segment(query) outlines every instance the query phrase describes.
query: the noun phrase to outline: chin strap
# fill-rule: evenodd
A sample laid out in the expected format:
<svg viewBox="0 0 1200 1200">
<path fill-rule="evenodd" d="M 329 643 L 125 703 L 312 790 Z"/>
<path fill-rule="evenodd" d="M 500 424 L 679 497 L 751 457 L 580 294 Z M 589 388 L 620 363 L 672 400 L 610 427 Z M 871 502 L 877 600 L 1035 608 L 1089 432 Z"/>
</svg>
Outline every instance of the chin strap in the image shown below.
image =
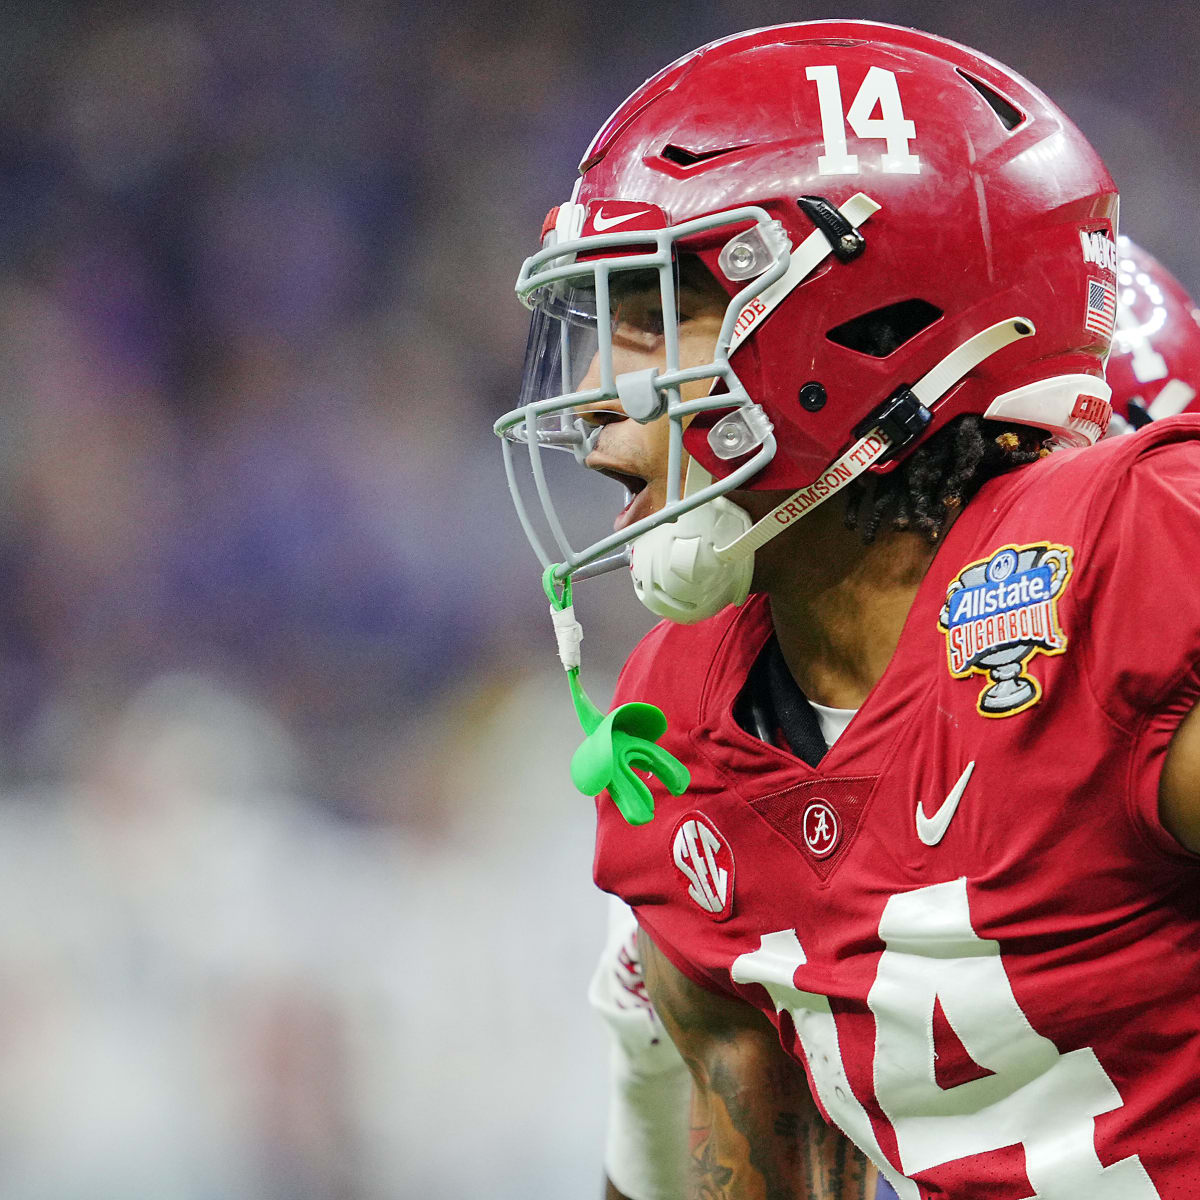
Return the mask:
<svg viewBox="0 0 1200 1200">
<path fill-rule="evenodd" d="M 681 795 L 691 782 L 688 769 L 656 741 L 667 731 L 666 717 L 658 707 L 643 703 L 625 703 L 605 716 L 587 696 L 579 680 L 581 627 L 573 611 L 571 579 L 555 582 L 556 565 L 549 566 L 543 574 L 543 588 L 549 600 L 561 659 L 566 673 L 575 711 L 586 736 L 571 760 L 571 774 L 574 784 L 584 795 L 595 796 L 605 791 L 628 823 L 635 826 L 648 823 L 654 815 L 654 801 L 648 786 L 635 772 L 639 769 L 657 777 L 672 795 Z"/>
<path fill-rule="evenodd" d="M 894 444 L 882 428 L 870 430 L 823 472 L 815 482 L 795 492 L 738 538 L 714 551 L 719 560 L 733 561 L 747 557 L 785 529 L 789 524 L 838 492 L 882 458 Z M 972 336 L 949 353 L 908 390 L 924 409 L 928 409 L 984 360 L 1012 343 L 1035 333 L 1033 323 L 1024 317 L 1013 317 L 997 323 Z"/>
<path fill-rule="evenodd" d="M 874 430 L 860 439 L 813 483 L 795 492 L 733 542 L 714 551 L 718 559 L 733 562 L 753 555 L 760 547 L 783 531 L 789 524 L 838 492 L 880 459 L 893 445 L 880 430 Z"/>
</svg>

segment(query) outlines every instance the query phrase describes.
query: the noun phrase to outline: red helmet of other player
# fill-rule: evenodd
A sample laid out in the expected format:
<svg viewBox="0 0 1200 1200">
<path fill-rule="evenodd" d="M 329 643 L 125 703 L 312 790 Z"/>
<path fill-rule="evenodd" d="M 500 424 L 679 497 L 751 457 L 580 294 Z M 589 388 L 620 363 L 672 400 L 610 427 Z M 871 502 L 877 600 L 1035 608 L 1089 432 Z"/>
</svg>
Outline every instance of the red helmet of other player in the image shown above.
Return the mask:
<svg viewBox="0 0 1200 1200">
<path fill-rule="evenodd" d="M 1125 432 L 1154 420 L 1186 412 L 1200 411 L 1200 310 L 1181 284 L 1149 253 L 1125 237 L 1118 238 L 1119 247 L 1117 324 L 1106 374 L 1113 391 L 1112 402 L 1114 413 L 1111 432 Z"/>
</svg>

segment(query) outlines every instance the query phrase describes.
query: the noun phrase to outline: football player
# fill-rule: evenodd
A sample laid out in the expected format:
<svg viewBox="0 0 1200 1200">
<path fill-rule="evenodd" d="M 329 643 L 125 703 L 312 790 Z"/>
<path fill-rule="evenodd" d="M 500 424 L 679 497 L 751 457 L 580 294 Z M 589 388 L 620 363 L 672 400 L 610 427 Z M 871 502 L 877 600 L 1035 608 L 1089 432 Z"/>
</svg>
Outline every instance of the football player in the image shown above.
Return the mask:
<svg viewBox="0 0 1200 1200">
<path fill-rule="evenodd" d="M 902 1196 L 1152 1197 L 1177 1194 L 1200 1174 L 1195 851 L 1200 847 L 1200 723 L 1194 718 L 1200 615 L 1190 578 L 1200 547 L 1196 419 L 1180 417 L 1088 450 L 1111 415 L 1102 374 L 1117 305 L 1116 190 L 1095 153 L 1054 104 L 1008 69 L 941 38 L 870 23 L 820 22 L 750 32 L 708 46 L 657 74 L 617 111 L 586 153 L 572 201 L 560 208 L 517 286 L 535 311 L 523 405 L 498 423 L 510 469 L 527 449 L 558 564 L 517 491 L 518 509 L 543 562 L 562 657 L 586 739 L 571 766 L 577 785 L 598 796 L 597 881 L 635 908 L 648 996 L 692 1073 L 694 1190 L 705 1197 L 870 1195 L 874 1173 L 826 1138 L 818 1106 Z M 607 718 L 582 692 L 571 585 L 628 550 L 636 593 L 666 619 L 630 657 Z M 631 497 L 611 533 L 576 551 L 552 501 L 541 450 L 556 444 L 626 484 Z"/>
<path fill-rule="evenodd" d="M 589 999 L 606 1024 L 610 1037 L 609 1111 L 605 1157 L 608 1200 L 672 1200 L 685 1194 L 686 1134 L 691 1085 L 687 1069 L 660 1023 L 647 994 L 638 951 L 636 919 L 627 905 L 611 897 L 608 936 L 589 989 Z M 1200 405 L 1200 310 L 1179 282 L 1149 252 L 1119 235 L 1117 328 L 1106 370 L 1113 413 L 1107 437 L 1129 432 L 1157 418 L 1193 411 Z M 875 1200 L 891 1200 L 895 1193 L 882 1179 Z"/>
</svg>

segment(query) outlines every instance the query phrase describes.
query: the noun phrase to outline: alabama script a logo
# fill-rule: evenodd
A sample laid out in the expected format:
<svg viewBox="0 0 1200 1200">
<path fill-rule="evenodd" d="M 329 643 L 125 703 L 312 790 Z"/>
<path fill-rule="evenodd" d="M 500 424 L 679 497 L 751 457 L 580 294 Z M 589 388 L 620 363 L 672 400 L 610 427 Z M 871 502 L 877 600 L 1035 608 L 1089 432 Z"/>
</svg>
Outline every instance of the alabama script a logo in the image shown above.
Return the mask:
<svg viewBox="0 0 1200 1200">
<path fill-rule="evenodd" d="M 977 712 L 986 717 L 1010 717 L 1036 704 L 1042 695 L 1041 684 L 1025 670 L 1034 654 L 1056 655 L 1064 653 L 1068 642 L 1059 622 L 1057 607 L 1072 574 L 1073 547 L 1048 543 L 1002 546 L 986 557 L 963 568 L 948 586 L 946 599 L 939 616 L 939 627 L 945 634 L 950 674 L 958 679 L 981 673 L 990 680 L 977 699 Z"/>
</svg>

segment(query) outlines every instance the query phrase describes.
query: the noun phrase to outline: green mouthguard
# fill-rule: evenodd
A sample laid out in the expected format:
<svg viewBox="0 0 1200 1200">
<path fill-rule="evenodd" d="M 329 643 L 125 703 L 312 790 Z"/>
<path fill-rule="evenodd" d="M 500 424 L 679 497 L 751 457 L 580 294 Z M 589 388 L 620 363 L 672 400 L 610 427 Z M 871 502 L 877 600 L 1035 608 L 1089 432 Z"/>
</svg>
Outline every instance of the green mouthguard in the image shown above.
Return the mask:
<svg viewBox="0 0 1200 1200">
<path fill-rule="evenodd" d="M 680 795 L 689 787 L 690 772 L 674 755 L 656 743 L 667 730 L 667 720 L 661 709 L 648 703 L 624 703 L 605 716 L 590 699 L 579 682 L 579 666 L 568 666 L 568 683 L 578 720 L 586 736 L 571 760 L 571 778 L 579 791 L 592 797 L 605 791 L 628 823 L 637 827 L 652 821 L 655 803 L 647 784 L 635 772 L 640 770 L 658 778 L 672 795 Z M 555 611 L 564 611 L 572 606 L 572 590 L 569 576 L 558 585 L 555 574 L 559 567 L 553 564 L 543 573 L 543 588 Z"/>
</svg>

